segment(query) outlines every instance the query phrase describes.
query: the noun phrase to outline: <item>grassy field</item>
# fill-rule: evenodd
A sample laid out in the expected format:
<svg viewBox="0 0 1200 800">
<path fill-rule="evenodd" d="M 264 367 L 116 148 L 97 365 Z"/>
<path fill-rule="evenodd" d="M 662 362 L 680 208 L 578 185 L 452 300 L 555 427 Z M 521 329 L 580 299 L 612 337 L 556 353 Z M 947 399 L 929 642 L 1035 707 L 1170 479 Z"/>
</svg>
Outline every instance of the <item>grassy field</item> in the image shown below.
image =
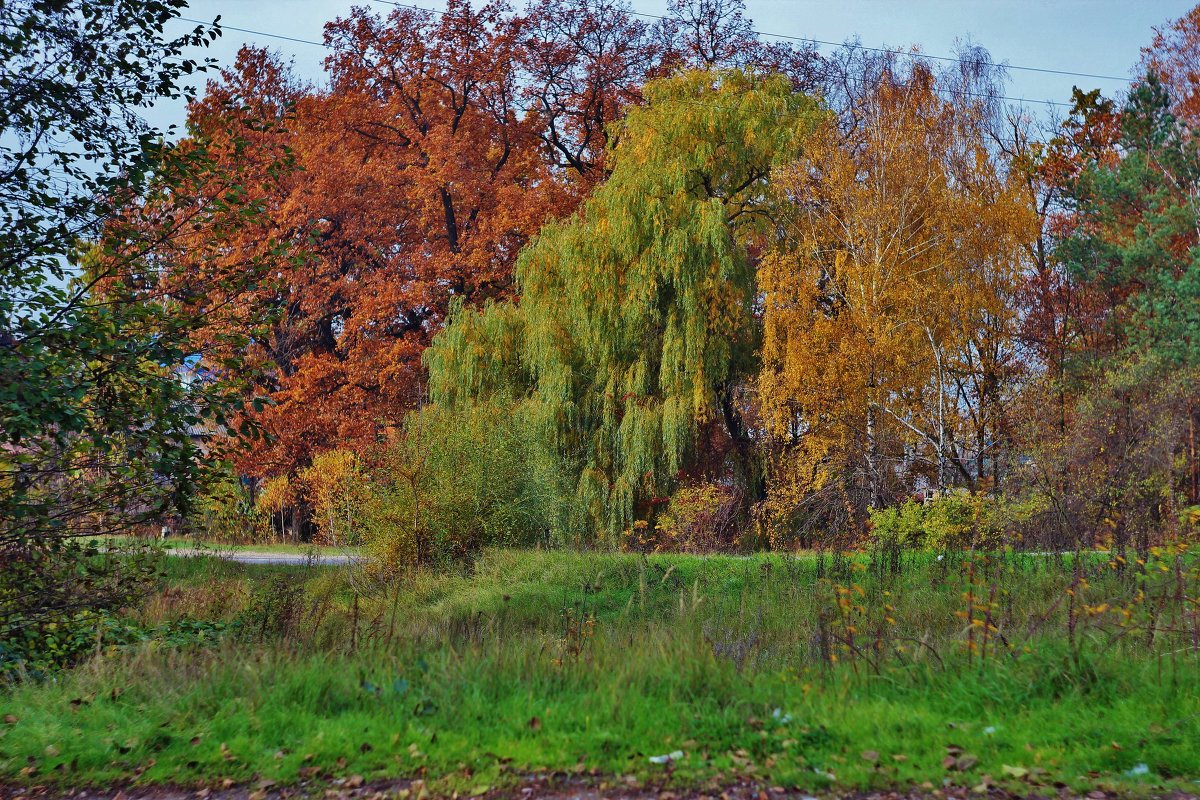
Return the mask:
<svg viewBox="0 0 1200 800">
<path fill-rule="evenodd" d="M 385 581 L 361 569 L 246 566 L 207 558 L 168 561 L 165 585 L 134 616 L 145 626 L 187 619 L 227 623 L 195 641 L 101 648 L 102 655 L 52 680 L 22 682 L 0 694 L 0 777 L 9 782 L 80 786 L 120 782 L 188 784 L 323 777 L 420 777 L 435 792 L 477 794 L 551 771 L 581 774 L 598 783 L 716 788 L 742 778 L 810 791 L 909 786 L 999 786 L 1025 792 L 1062 786 L 1141 793 L 1200 789 L 1199 564 L 1188 553 L 1160 553 L 1146 565 L 1122 565 L 1106 556 L 909 557 L 899 562 L 878 558 L 652 556 L 500 550 L 487 552 L 469 569 L 421 573 L 402 581 Z"/>
</svg>

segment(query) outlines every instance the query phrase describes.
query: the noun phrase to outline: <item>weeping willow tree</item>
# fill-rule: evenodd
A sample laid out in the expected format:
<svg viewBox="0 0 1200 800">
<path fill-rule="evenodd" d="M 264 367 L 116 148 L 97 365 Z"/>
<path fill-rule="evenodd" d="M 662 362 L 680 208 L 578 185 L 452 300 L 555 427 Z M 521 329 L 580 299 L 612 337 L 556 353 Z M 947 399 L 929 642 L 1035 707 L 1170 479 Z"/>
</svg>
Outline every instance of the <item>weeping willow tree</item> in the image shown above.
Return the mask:
<svg viewBox="0 0 1200 800">
<path fill-rule="evenodd" d="M 632 110 L 615 132 L 611 175 L 576 216 L 544 228 L 517 261 L 518 302 L 457 313 L 426 355 L 433 404 L 463 410 L 479 404 L 500 404 L 526 430 L 531 447 L 550 446 L 575 478 L 574 496 L 566 499 L 584 529 L 618 534 L 666 494 L 716 436 L 725 442 L 735 474 L 745 480 L 745 464 L 753 455 L 739 391 L 755 373 L 757 343 L 755 257 L 773 231 L 771 171 L 791 161 L 824 114 L 813 99 L 793 92 L 785 78 L 695 71 L 647 84 L 645 106 Z"/>
</svg>

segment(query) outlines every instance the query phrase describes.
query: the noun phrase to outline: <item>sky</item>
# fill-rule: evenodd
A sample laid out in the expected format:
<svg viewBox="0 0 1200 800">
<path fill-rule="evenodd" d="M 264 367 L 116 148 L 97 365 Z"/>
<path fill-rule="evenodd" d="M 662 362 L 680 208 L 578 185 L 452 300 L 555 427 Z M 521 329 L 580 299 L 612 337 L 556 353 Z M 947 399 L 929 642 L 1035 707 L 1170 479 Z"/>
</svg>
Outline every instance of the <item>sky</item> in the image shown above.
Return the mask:
<svg viewBox="0 0 1200 800">
<path fill-rule="evenodd" d="M 839 42 L 857 37 L 865 47 L 907 47 L 916 44 L 928 55 L 952 55 L 956 41 L 967 39 L 988 49 L 995 61 L 1014 67 L 1032 67 L 1108 76 L 1112 78 L 1082 77 L 1012 69 L 1006 95 L 1041 103 L 1047 100 L 1068 103 L 1074 84 L 1086 89 L 1098 88 L 1111 97 L 1123 88 L 1139 58 L 1140 48 L 1150 42 L 1154 28 L 1183 15 L 1192 5 L 1184 0 L 746 0 L 747 10 L 758 32 Z M 209 22 L 219 14 L 223 25 L 320 43 L 324 22 L 346 14 L 352 5 L 366 5 L 386 14 L 390 7 L 376 0 L 193 0 L 183 17 Z M 319 46 L 228 29 L 206 53 L 222 64 L 230 63 L 243 43 L 269 47 L 294 60 L 297 75 L 318 83 L 323 77 L 322 60 L 328 51 Z M 186 111 L 182 102 L 163 102 L 146 115 L 155 126 L 183 125 Z M 649 14 L 663 14 L 666 0 L 630 0 L 634 11 Z M 442 10 L 446 0 L 403 0 L 416 5 Z M 176 20 L 179 34 L 192 25 Z"/>
</svg>

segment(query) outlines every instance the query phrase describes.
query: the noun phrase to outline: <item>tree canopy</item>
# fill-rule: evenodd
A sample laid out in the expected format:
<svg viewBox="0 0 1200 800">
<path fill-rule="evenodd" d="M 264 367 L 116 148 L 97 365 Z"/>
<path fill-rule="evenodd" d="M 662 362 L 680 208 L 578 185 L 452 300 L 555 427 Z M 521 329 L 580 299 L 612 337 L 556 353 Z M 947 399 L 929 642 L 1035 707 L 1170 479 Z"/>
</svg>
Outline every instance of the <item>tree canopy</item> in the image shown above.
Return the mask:
<svg viewBox="0 0 1200 800">
<path fill-rule="evenodd" d="M 758 78 L 746 73 L 694 71 L 646 85 L 647 106 L 631 110 L 622 123 L 611 156 L 612 173 L 575 217 L 547 226 L 517 262 L 518 305 L 461 313 L 428 356 L 433 402 L 450 404 L 486 401 L 495 395 L 535 404 L 552 427 L 561 452 L 579 464 L 578 500 L 613 534 L 632 523 L 635 507 L 667 494 L 679 473 L 693 469 L 703 448 L 699 435 L 706 426 L 715 428 L 736 449 L 746 446 L 747 429 L 735 392 L 756 367 L 756 255 L 768 241 L 774 212 L 771 171 L 793 159 L 822 115 L 815 101 L 793 91 L 784 78 Z"/>
</svg>

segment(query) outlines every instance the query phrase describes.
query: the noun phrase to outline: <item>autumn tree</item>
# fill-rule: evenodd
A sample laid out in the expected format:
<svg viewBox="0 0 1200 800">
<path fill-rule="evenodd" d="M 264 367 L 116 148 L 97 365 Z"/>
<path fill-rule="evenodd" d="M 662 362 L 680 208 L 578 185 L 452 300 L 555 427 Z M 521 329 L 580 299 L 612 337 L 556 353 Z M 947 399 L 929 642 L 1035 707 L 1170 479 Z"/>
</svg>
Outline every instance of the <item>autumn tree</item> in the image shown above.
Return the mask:
<svg viewBox="0 0 1200 800">
<path fill-rule="evenodd" d="M 696 462 L 710 439 L 700 434 L 715 426 L 741 468 L 751 456 L 750 431 L 737 395 L 757 369 L 756 278 L 754 255 L 770 233 L 771 172 L 794 156 L 821 115 L 814 100 L 793 92 L 785 78 L 696 71 L 646 85 L 647 106 L 632 109 L 620 126 L 610 176 L 576 216 L 545 228 L 517 262 L 519 305 L 497 304 L 482 312 L 462 311 L 428 353 L 432 401 L 448 409 L 496 402 L 529 409 L 575 472 L 575 500 L 596 529 L 615 537 L 671 490 L 678 475 Z"/>
<path fill-rule="evenodd" d="M 246 50 L 190 111 L 190 126 L 210 142 L 229 141 L 223 157 L 264 176 L 285 152 L 294 165 L 272 195 L 253 198 L 270 211 L 268 225 L 247 232 L 230 254 L 231 262 L 269 241 L 287 241 L 304 259 L 284 265 L 254 291 L 222 302 L 259 308 L 272 325 L 269 336 L 254 338 L 253 356 L 267 367 L 255 393 L 272 402 L 254 417 L 270 435 L 270 443 L 242 456 L 241 468 L 255 475 L 297 474 L 317 452 L 342 447 L 361 451 L 399 423 L 424 394 L 425 375 L 419 358 L 455 301 L 471 306 L 511 296 L 516 255 L 546 221 L 567 215 L 609 175 L 606 160 L 625 113 L 642 102 L 642 87 L 650 77 L 700 59 L 698 47 L 722 59 L 770 53 L 782 64 L 785 48 L 756 46 L 739 2 L 673 4 L 668 19 L 716 13 L 704 35 L 726 43 L 717 49 L 667 30 L 668 21 L 641 19 L 621 0 L 538 0 L 520 15 L 499 4 L 474 5 L 456 0 L 441 14 L 399 7 L 384 17 L 360 8 L 326 26 L 330 85 L 322 91 L 294 80 L 285 64 L 265 51 Z M 816 55 L 804 48 L 788 64 L 808 64 Z M 222 132 L 241 128 L 236 140 Z"/>
<path fill-rule="evenodd" d="M 641 87 L 660 68 L 665 48 L 653 24 L 634 15 L 624 0 L 540 0 L 531 4 L 521 31 L 521 62 L 526 75 L 523 92 L 530 111 L 539 119 L 539 134 L 559 170 L 583 184 L 585 190 L 604 178 L 603 163 L 613 125 L 630 105 L 641 102 Z"/>
<path fill-rule="evenodd" d="M 1200 334 L 1200 272 L 1196 260 L 1199 212 L 1194 200 L 1200 181 L 1200 159 L 1190 127 L 1172 112 L 1178 101 L 1151 71 L 1132 90 L 1120 114 L 1116 154 L 1084 161 L 1065 187 L 1067 204 L 1055 255 L 1068 274 L 1106 300 L 1088 338 L 1079 340 L 1065 367 L 1064 382 L 1078 387 L 1060 436 L 1042 436 L 1040 464 L 1058 475 L 1041 475 L 1043 489 L 1056 501 L 1061 525 L 1090 542 L 1108 542 L 1121 549 L 1132 543 L 1144 551 L 1155 536 L 1171 526 L 1172 510 L 1180 501 L 1196 504 L 1200 481 L 1197 459 L 1197 401 L 1192 386 L 1200 358 L 1196 343 Z"/>
<path fill-rule="evenodd" d="M 792 204 L 785 242 L 768 256 L 762 269 L 765 333 L 759 398 L 773 447 L 770 499 L 764 509 L 769 526 L 784 539 L 808 525 L 840 530 L 861 526 L 868 507 L 883 505 L 916 488 L 942 489 L 953 484 L 981 484 L 1001 419 L 979 417 L 996 412 L 989 396 L 1016 315 L 1007 302 L 1020 265 L 1021 249 L 1032 228 L 1031 210 L 990 148 L 980 106 L 962 93 L 939 94 L 939 82 L 927 65 L 916 63 L 908 73 L 885 71 L 878 86 L 855 103 L 852 126 L 826 122 L 800 159 L 780 178 Z"/>
<path fill-rule="evenodd" d="M 1183 366 L 1200 363 L 1200 351 L 1195 343 L 1200 332 L 1200 319 L 1195 302 L 1200 276 L 1195 263 L 1195 249 L 1200 243 L 1200 213 L 1195 200 L 1200 182 L 1200 155 L 1190 129 L 1171 111 L 1172 99 L 1155 72 L 1151 72 L 1132 90 L 1121 117 L 1121 159 L 1111 164 L 1104 161 L 1089 163 L 1071 183 L 1072 215 L 1067 235 L 1059 245 L 1059 257 L 1074 273 L 1111 291 L 1118 302 L 1104 321 L 1113 338 L 1113 346 L 1143 348 L 1162 357 L 1168 364 Z"/>
<path fill-rule="evenodd" d="M 269 336 L 255 341 L 262 361 L 271 367 L 257 390 L 273 402 L 257 416 L 272 442 L 245 455 L 241 466 L 253 474 L 294 474 L 318 451 L 344 446 L 361 449 L 398 422 L 423 393 L 420 354 L 438 329 L 452 297 L 471 303 L 508 294 L 513 259 L 527 240 L 553 212 L 570 209 L 574 201 L 551 170 L 539 134 L 539 120 L 522 113 L 517 77 L 519 23 L 492 5 L 475 10 L 459 1 L 443 15 L 398 8 L 386 20 L 361 9 L 328 25 L 330 89 L 322 93 L 298 84 L 278 60 L 260 51 L 246 51 L 191 111 L 191 126 L 204 135 L 228 127 L 231 119 L 246 114 L 272 122 L 249 146 L 229 147 L 227 159 L 268 165 L 279 148 L 287 148 L 296 165 L 273 196 L 260 198 L 272 211 L 270 229 L 246 231 L 243 247 L 271 239 L 292 240 L 306 257 L 297 265 L 285 265 L 253 294 L 228 300 L 257 304 L 276 320 Z"/>
<path fill-rule="evenodd" d="M 1173 114 L 1193 126 L 1200 122 L 1200 5 L 1191 9 L 1178 19 L 1156 29 L 1151 45 L 1143 48 L 1140 67 L 1143 74 L 1155 73 L 1165 91 Z"/>
<path fill-rule="evenodd" d="M 813 92 L 824 76 L 823 60 L 811 44 L 763 42 L 753 29 L 742 0 L 672 0 L 661 18 L 634 13 L 627 0 L 537 0 L 530 4 L 522 25 L 524 92 L 533 105 L 528 109 L 540 118 L 543 138 L 560 167 L 589 187 L 605 176 L 601 166 L 616 123 L 629 105 L 641 103 L 641 88 L 647 80 L 681 69 L 741 68 L 786 75 L 798 91 Z"/>
</svg>

